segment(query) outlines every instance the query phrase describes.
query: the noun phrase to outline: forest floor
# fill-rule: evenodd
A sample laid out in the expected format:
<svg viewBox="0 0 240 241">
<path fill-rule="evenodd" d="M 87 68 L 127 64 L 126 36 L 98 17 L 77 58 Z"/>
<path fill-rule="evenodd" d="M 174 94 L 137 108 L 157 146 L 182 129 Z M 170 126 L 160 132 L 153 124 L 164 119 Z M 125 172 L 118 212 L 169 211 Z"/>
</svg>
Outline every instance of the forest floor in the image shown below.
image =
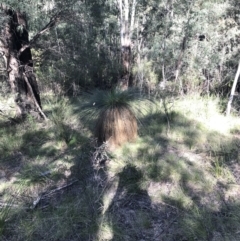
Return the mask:
<svg viewBox="0 0 240 241">
<path fill-rule="evenodd" d="M 144 116 L 139 116 L 139 137 L 135 143 L 128 143 L 114 151 L 109 152 L 104 145 L 97 147 L 91 132 L 94 120 L 84 121 L 81 112 L 81 97 L 72 99 L 44 96 L 43 101 L 45 114 L 49 117 L 48 121 L 37 121 L 30 116 L 21 123 L 16 123 L 4 116 L 0 116 L 0 241 L 7 241 L 111 241 L 192 241 L 211 241 L 240 240 L 240 117 L 226 117 L 220 113 L 219 100 L 215 98 L 204 98 L 196 96 L 189 96 L 161 99 L 147 109 Z"/>
</svg>

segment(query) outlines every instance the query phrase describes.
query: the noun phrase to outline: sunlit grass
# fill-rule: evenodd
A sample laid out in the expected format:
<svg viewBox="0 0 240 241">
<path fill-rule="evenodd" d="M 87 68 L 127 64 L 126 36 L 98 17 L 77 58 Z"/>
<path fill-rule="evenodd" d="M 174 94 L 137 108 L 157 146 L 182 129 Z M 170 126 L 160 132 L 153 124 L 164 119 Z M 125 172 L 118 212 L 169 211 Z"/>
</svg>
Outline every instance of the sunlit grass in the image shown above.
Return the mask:
<svg viewBox="0 0 240 241">
<path fill-rule="evenodd" d="M 5 128 L 0 129 L 0 150 L 2 157 L 7 156 L 20 149 L 22 145 L 23 139 L 22 141 L 23 130 L 22 132 L 21 128 L 14 128 L 14 126 L 10 132 Z"/>
<path fill-rule="evenodd" d="M 149 191 L 153 201 L 167 204 L 183 210 L 186 214 L 182 220 L 183 233 L 191 240 L 197 239 L 202 236 L 204 241 L 208 239 L 215 221 L 207 212 L 199 208 L 202 204 L 206 209 L 213 210 L 218 210 L 223 205 L 222 200 L 218 195 L 219 190 L 218 182 L 225 183 L 224 185 L 228 185 L 236 182 L 233 174 L 229 167 L 229 163 L 238 159 L 236 152 L 239 141 L 233 139 L 232 133 L 238 133 L 240 122 L 238 118 L 233 116 L 227 118 L 219 109 L 219 99 L 211 97 L 205 98 L 198 96 L 186 96 L 175 101 L 166 112 L 159 104 L 159 110 L 152 114 L 153 117 L 148 119 L 149 126 L 140 130 L 140 137 L 135 144 L 129 144 L 122 148 L 122 154 L 118 154 L 118 158 L 126 162 L 130 162 L 143 170 L 145 186 L 150 184 Z M 234 199 L 239 190 L 234 189 L 236 194 L 231 193 Z M 156 186 L 155 191 L 151 189 Z M 165 188 L 167 183 L 168 189 Z M 226 238 L 228 234 L 224 234 Z"/>
<path fill-rule="evenodd" d="M 114 236 L 113 231 L 112 223 L 104 218 L 102 218 L 101 220 L 100 218 L 99 226 L 99 230 L 96 236 L 96 241 L 99 241 L 104 240 L 108 241 L 112 240 L 113 236 Z"/>
<path fill-rule="evenodd" d="M 92 134 L 88 125 L 81 122 L 80 101 L 63 98 L 45 97 L 43 103 L 45 111 L 49 118 L 48 122 L 40 123 L 29 116 L 24 123 L 11 127 L 0 128 L 0 150 L 3 157 L 5 179 L 0 185 L 1 201 L 8 203 L 9 197 L 13 197 L 20 209 L 8 209 L 7 215 L 0 211 L 0 229 L 6 240 L 13 241 L 51 240 L 55 241 L 74 240 L 145 240 L 154 240 L 154 237 L 165 238 L 155 233 L 158 227 L 162 227 L 163 233 L 169 231 L 169 240 L 210 240 L 215 235 L 220 234 L 223 240 L 237 240 L 240 225 L 239 206 L 240 191 L 236 176 L 232 169 L 232 164 L 239 164 L 239 120 L 235 117 L 226 118 L 219 110 L 219 99 L 211 97 L 186 96 L 173 99 L 165 99 L 167 110 L 163 105 L 163 100 L 141 102 L 143 112 L 137 116 L 139 123 L 137 142 L 127 143 L 110 154 L 111 160 L 105 164 L 99 166 L 94 169 L 92 165 L 94 146 L 90 140 Z M 67 184 L 73 180 L 77 180 L 76 186 L 60 190 L 42 201 L 38 207 L 31 209 L 34 200 L 39 196 Z"/>
<path fill-rule="evenodd" d="M 231 117 L 226 117 L 220 109 L 220 105 L 221 101 L 218 97 L 202 97 L 198 95 L 192 96 L 187 96 L 177 101 L 172 109 L 180 113 L 189 119 L 194 120 L 201 124 L 209 131 L 215 131 L 221 134 L 229 134 L 232 128 L 239 126 L 239 122 L 238 118 L 233 116 Z"/>
</svg>

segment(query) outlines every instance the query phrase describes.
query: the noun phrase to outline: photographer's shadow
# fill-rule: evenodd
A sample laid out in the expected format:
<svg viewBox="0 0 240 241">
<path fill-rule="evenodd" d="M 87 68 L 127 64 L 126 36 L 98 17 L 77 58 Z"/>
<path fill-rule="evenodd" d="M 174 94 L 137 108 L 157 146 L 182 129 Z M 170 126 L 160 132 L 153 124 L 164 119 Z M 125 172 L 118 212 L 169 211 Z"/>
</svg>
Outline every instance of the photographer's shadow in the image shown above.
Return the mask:
<svg viewBox="0 0 240 241">
<path fill-rule="evenodd" d="M 119 181 L 116 193 L 106 213 L 108 219 L 108 223 L 111 225 L 112 233 L 111 241 L 122 240 L 153 240 L 153 233 L 151 232 L 152 222 L 152 209 L 151 200 L 146 190 L 141 186 L 143 182 L 143 175 L 141 171 L 132 165 L 128 165 L 118 174 L 119 178 Z"/>
</svg>

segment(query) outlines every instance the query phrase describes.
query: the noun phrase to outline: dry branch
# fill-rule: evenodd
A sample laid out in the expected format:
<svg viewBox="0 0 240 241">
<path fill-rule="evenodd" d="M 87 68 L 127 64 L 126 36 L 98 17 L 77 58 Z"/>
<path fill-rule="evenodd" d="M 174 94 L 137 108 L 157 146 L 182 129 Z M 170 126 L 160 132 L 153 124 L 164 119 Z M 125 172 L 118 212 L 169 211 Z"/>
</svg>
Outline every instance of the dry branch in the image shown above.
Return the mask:
<svg viewBox="0 0 240 241">
<path fill-rule="evenodd" d="M 36 208 L 36 207 L 41 201 L 42 200 L 47 197 L 61 190 L 71 186 L 77 182 L 79 181 L 77 180 L 76 180 L 72 181 L 72 182 L 65 185 L 52 190 L 46 193 L 42 194 L 39 195 L 33 202 L 33 204 L 31 208 L 32 209 Z"/>
<path fill-rule="evenodd" d="M 52 28 L 53 27 L 59 22 L 60 18 L 60 16 L 59 18 L 61 12 L 58 13 L 54 16 L 53 16 L 48 24 L 46 24 L 46 26 L 42 28 L 42 30 L 37 33 L 29 42 L 29 43 L 25 45 L 19 50 L 18 55 L 19 57 L 21 53 L 26 49 L 32 46 L 41 35 Z"/>
<path fill-rule="evenodd" d="M 230 114 L 231 109 L 231 105 L 233 100 L 234 95 L 238 80 L 238 79 L 240 75 L 240 60 L 238 66 L 238 67 L 235 77 L 232 87 L 231 92 L 227 106 L 226 115 L 227 116 L 231 115 Z"/>
<path fill-rule="evenodd" d="M 32 97 L 34 101 L 34 103 L 37 109 L 42 116 L 45 120 L 49 120 L 48 119 L 44 113 L 43 112 L 37 101 L 35 96 L 33 92 L 32 86 L 31 86 L 25 73 L 23 73 L 23 76 L 26 83 L 28 87 Z"/>
</svg>

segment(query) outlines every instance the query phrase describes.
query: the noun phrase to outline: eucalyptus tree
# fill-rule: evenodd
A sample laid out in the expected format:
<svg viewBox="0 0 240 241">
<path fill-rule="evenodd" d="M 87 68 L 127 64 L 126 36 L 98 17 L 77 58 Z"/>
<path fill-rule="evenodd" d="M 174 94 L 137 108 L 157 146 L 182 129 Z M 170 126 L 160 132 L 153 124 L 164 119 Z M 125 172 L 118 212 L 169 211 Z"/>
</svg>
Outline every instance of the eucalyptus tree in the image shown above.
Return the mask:
<svg viewBox="0 0 240 241">
<path fill-rule="evenodd" d="M 133 1 L 125 0 L 118 0 L 119 17 L 120 27 L 121 52 L 122 64 L 123 74 L 120 80 L 119 85 L 121 89 L 127 89 L 129 84 L 130 71 L 131 61 L 132 35 L 133 35 L 134 26 L 135 22 L 135 16 L 136 10 L 137 0 L 131 0 Z"/>
<path fill-rule="evenodd" d="M 87 89 L 96 87 L 101 88 L 109 88 L 116 83 L 120 70 L 119 63 L 119 49 L 118 38 L 116 38 L 116 15 L 115 10 L 104 1 L 88 0 L 90 1 L 72 1 L 67 3 L 64 1 L 57 1 L 56 9 L 67 8 L 68 12 L 64 12 L 64 19 L 46 35 L 39 39 L 35 49 L 39 59 L 37 69 L 39 78 L 46 87 L 53 89 L 54 93 L 58 94 L 77 95 L 83 89 Z"/>
<path fill-rule="evenodd" d="M 239 42 L 239 26 L 237 22 L 239 18 L 237 14 L 233 14 L 235 1 L 228 1 L 196 0 L 192 1 L 184 0 L 178 0 L 168 1 L 164 0 L 162 1 L 148 1 L 147 6 L 145 9 L 148 13 L 143 16 L 146 20 L 142 22 L 141 31 L 141 51 L 139 51 L 141 57 L 141 61 L 149 64 L 145 64 L 145 68 L 139 68 L 139 64 L 136 65 L 137 72 L 141 71 L 143 75 L 147 73 L 146 68 L 151 68 L 151 71 L 157 73 L 157 80 L 170 81 L 174 81 L 181 91 L 191 91 L 194 87 L 199 91 L 212 91 L 228 80 L 230 76 L 234 76 L 234 72 L 227 71 L 231 64 L 231 59 L 235 58 L 238 52 Z"/>
<path fill-rule="evenodd" d="M 77 0 L 63 1 L 59 0 L 23 1 L 10 0 L 4 5 L 20 15 L 25 24 L 15 24 L 16 32 L 22 38 L 21 30 L 31 38 L 23 40 L 20 45 L 11 56 L 16 56 L 15 63 L 22 67 L 15 68 L 21 73 L 13 74 L 12 68 L 7 74 L 11 83 L 15 76 L 22 76 L 22 81 L 16 81 L 25 83 L 25 90 L 19 94 L 18 85 L 15 89 L 17 96 L 21 96 L 21 106 L 17 98 L 19 106 L 26 110 L 27 103 L 22 100 L 27 100 L 26 96 L 32 96 L 30 87 L 26 88 L 28 81 L 33 91 L 36 101 L 32 98 L 32 108 L 41 107 L 40 99 L 36 81 L 32 81 L 34 74 L 32 62 L 36 63 L 35 68 L 42 89 L 51 87 L 59 93 L 76 94 L 80 88 L 104 87 L 108 88 L 116 84 L 122 89 L 126 89 L 130 85 L 138 85 L 143 87 L 146 83 L 154 86 L 160 82 L 172 81 L 182 91 L 190 91 L 194 88 L 210 90 L 229 82 L 233 79 L 235 68 L 234 58 L 238 59 L 239 33 L 239 18 L 236 10 L 237 0 L 220 1 L 208 0 L 118 0 L 93 0 L 83 1 Z M 6 29 L 2 26 L 9 26 L 11 19 L 1 7 L 1 17 L 2 21 L 1 30 L 3 41 Z M 30 58 L 20 64 L 19 57 L 32 52 L 34 61 Z M 9 48 L 1 46 L 2 60 L 7 56 L 4 51 Z M 23 79 L 25 74 L 27 80 Z"/>
</svg>

